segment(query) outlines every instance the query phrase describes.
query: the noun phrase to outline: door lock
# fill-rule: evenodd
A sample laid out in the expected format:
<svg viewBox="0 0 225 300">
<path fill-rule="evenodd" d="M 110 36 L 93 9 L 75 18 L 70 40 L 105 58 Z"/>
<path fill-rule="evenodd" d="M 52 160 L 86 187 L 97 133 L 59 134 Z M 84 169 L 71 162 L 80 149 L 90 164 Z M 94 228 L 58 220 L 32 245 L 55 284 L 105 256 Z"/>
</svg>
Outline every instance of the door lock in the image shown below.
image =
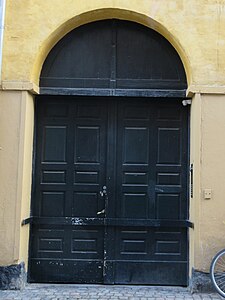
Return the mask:
<svg viewBox="0 0 225 300">
<path fill-rule="evenodd" d="M 99 192 L 101 197 L 104 197 L 102 196 L 107 195 L 107 187 L 105 186 L 103 186 L 102 191 Z"/>
<path fill-rule="evenodd" d="M 107 188 L 105 185 L 101 188 L 103 189 L 99 192 L 101 197 L 105 197 L 105 200 L 107 200 Z M 97 212 L 97 215 L 105 214 L 105 208 L 103 209 L 102 210 Z"/>
</svg>

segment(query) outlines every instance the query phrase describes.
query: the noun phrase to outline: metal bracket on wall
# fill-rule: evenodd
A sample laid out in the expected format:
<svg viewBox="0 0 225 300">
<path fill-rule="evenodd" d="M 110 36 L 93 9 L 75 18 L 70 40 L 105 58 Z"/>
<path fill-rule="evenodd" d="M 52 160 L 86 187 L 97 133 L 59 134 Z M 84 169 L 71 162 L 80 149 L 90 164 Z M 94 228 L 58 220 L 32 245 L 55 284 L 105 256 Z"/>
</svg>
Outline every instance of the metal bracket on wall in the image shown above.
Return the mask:
<svg viewBox="0 0 225 300">
<path fill-rule="evenodd" d="M 191 164 L 190 167 L 190 197 L 193 198 L 193 164 Z"/>
<path fill-rule="evenodd" d="M 30 218 L 23 219 L 21 223 L 21 226 L 28 225 L 26 224 L 31 224 L 32 222 L 33 217 L 28 217 Z"/>
</svg>

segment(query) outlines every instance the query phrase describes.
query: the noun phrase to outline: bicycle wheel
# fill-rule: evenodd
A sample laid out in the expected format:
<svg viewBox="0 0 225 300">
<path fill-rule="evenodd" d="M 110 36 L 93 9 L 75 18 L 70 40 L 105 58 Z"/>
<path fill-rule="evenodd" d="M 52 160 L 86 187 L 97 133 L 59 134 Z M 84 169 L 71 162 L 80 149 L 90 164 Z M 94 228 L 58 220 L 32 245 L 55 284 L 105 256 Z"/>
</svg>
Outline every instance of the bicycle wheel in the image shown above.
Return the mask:
<svg viewBox="0 0 225 300">
<path fill-rule="evenodd" d="M 221 296 L 225 297 L 225 249 L 223 249 L 223 250 L 216 254 L 217 255 L 213 258 L 210 269 L 210 274 L 213 285 L 216 290 Z"/>
</svg>

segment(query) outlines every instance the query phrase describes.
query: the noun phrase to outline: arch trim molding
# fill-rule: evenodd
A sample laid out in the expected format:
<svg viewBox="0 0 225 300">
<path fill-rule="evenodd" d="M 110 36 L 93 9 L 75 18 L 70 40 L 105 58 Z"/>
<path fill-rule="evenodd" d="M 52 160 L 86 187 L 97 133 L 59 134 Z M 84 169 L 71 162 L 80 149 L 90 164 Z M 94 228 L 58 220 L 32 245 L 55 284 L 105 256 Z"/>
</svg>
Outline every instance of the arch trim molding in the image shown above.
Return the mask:
<svg viewBox="0 0 225 300">
<path fill-rule="evenodd" d="M 82 25 L 97 21 L 108 19 L 117 19 L 130 21 L 138 23 L 150 28 L 156 31 L 160 34 L 167 39 L 177 52 L 183 64 L 185 70 L 188 86 L 191 81 L 191 69 L 189 60 L 186 54 L 184 49 L 176 37 L 171 34 L 163 25 L 154 20 L 150 17 L 133 11 L 121 9 L 111 8 L 106 8 L 104 9 L 92 10 L 73 17 L 73 18 L 66 21 L 62 24 L 54 31 L 48 36 L 42 44 L 34 62 L 31 75 L 31 81 L 38 86 L 39 82 L 40 73 L 45 60 L 52 48 L 68 33 L 74 29 Z"/>
</svg>

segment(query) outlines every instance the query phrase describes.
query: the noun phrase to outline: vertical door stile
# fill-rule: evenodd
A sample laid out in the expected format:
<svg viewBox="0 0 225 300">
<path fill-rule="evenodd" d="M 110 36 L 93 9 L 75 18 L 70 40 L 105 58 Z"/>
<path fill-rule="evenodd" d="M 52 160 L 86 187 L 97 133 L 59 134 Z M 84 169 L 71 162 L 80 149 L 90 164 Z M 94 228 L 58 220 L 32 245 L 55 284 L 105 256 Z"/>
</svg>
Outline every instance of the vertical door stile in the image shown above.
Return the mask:
<svg viewBox="0 0 225 300">
<path fill-rule="evenodd" d="M 156 172 L 157 150 L 157 133 L 155 121 L 156 119 L 156 110 L 152 108 L 154 107 L 149 107 L 149 156 L 148 177 L 148 197 L 149 201 L 148 218 L 151 219 L 156 219 L 155 194 L 155 190 Z M 149 228 L 147 229 L 148 233 L 147 246 L 149 250 L 150 255 L 149 258 L 153 260 L 154 246 L 154 238 L 153 234 L 154 228 Z"/>
<path fill-rule="evenodd" d="M 157 151 L 157 133 L 155 121 L 156 119 L 156 110 L 152 108 L 149 108 L 149 153 L 148 178 L 148 189 L 149 193 L 148 195 L 149 199 L 149 203 L 148 218 L 150 219 L 154 219 L 156 218 L 155 209 L 155 191 L 156 171 Z"/>
<path fill-rule="evenodd" d="M 108 125 L 107 136 L 107 143 L 106 174 L 106 179 L 107 195 L 105 198 L 105 220 L 115 217 L 115 209 L 116 211 L 115 203 L 116 191 L 115 187 L 116 181 L 116 146 L 117 148 L 116 139 L 116 123 L 117 109 L 117 105 L 116 101 L 110 99 L 106 100 L 108 105 L 108 120 L 107 127 Z M 104 254 L 104 284 L 114 284 L 114 267 L 115 247 L 113 247 L 115 241 L 114 230 L 112 226 L 105 225 Z"/>
<path fill-rule="evenodd" d="M 72 211 L 73 205 L 74 182 L 74 178 L 75 170 L 74 165 L 75 161 L 74 158 L 75 137 L 75 123 L 74 116 L 76 113 L 77 105 L 76 103 L 70 104 L 67 101 L 66 103 L 68 111 L 68 118 L 67 141 L 67 161 L 66 180 L 65 182 L 66 186 L 66 190 L 67 196 L 66 194 L 65 209 L 65 216 L 70 217 L 72 217 L 73 213 Z M 66 258 L 71 258 L 72 244 L 73 239 L 72 237 L 73 233 L 72 230 L 66 230 L 66 226 L 64 226 L 64 247 L 63 251 Z"/>
</svg>

